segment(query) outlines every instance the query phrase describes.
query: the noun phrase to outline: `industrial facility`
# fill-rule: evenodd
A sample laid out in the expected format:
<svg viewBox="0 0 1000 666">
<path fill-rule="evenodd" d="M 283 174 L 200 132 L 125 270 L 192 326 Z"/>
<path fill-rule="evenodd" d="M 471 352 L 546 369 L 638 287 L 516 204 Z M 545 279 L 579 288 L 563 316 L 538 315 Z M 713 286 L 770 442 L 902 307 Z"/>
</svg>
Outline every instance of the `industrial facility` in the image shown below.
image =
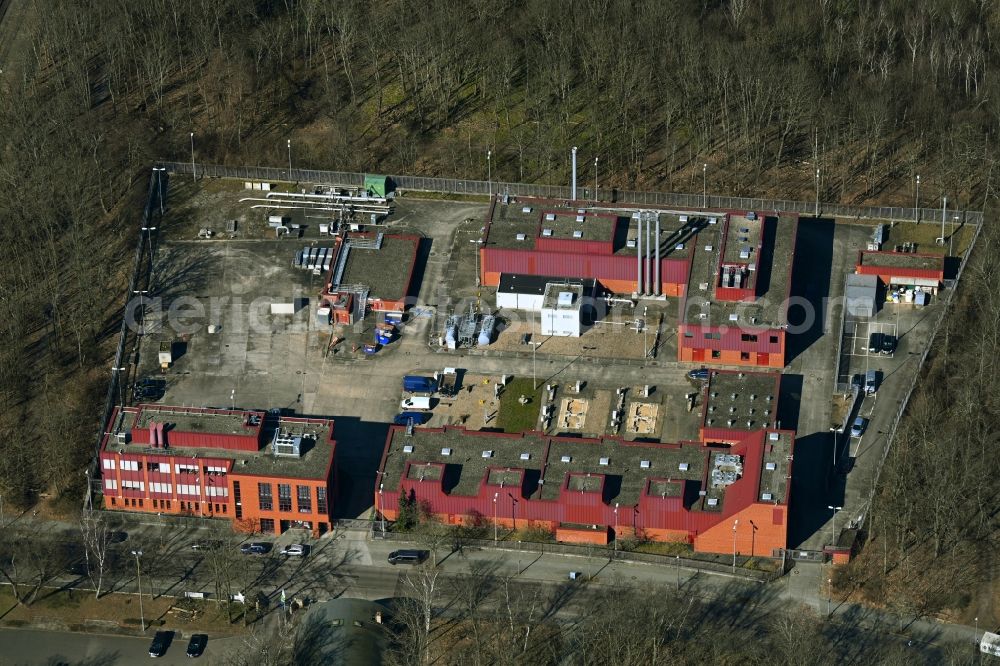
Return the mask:
<svg viewBox="0 0 1000 666">
<path fill-rule="evenodd" d="M 696 552 L 770 556 L 786 546 L 794 433 L 776 426 L 777 392 L 780 375 L 712 372 L 703 390 L 705 402 L 700 442 L 666 443 L 613 436 L 589 437 L 467 430 L 463 427 L 421 428 L 394 426 L 390 428 L 376 482 L 376 510 L 391 521 L 398 516 L 400 500 L 421 502 L 438 520 L 453 525 L 489 520 L 506 529 L 533 526 L 550 530 L 558 541 L 606 544 L 619 537 L 690 543 Z"/>
<path fill-rule="evenodd" d="M 100 452 L 103 500 L 105 509 L 229 519 L 240 531 L 280 534 L 291 528 L 309 529 L 316 537 L 330 530 L 335 475 L 334 420 L 286 417 L 261 411 L 190 408 L 143 404 L 133 407 L 116 408 Z"/>
</svg>

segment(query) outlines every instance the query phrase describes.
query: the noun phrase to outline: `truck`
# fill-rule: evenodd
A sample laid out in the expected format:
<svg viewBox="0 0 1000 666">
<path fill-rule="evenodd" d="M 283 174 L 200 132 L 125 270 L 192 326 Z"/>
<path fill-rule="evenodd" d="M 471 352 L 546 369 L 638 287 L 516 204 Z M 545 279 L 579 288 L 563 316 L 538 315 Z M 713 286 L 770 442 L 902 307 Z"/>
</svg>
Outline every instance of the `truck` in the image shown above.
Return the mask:
<svg viewBox="0 0 1000 666">
<path fill-rule="evenodd" d="M 411 375 L 403 376 L 403 390 L 412 393 L 434 393 L 437 389 L 437 381 L 431 377 Z"/>
<path fill-rule="evenodd" d="M 450 397 L 456 395 L 458 387 L 458 376 L 457 369 L 452 367 L 447 367 L 439 374 L 438 383 L 439 383 L 438 390 L 441 395 Z"/>
<path fill-rule="evenodd" d="M 400 404 L 401 411 L 409 411 L 414 410 L 418 411 L 431 409 L 431 398 L 428 396 L 412 396 L 402 400 Z"/>
</svg>

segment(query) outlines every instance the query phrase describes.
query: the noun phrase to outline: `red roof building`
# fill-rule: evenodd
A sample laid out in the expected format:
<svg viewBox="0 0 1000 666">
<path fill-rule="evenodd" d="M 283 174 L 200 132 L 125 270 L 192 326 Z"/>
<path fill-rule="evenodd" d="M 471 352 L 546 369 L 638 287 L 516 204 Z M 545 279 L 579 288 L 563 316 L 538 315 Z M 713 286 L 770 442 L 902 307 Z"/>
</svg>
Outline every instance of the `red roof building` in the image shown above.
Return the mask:
<svg viewBox="0 0 1000 666">
<path fill-rule="evenodd" d="M 236 530 L 280 534 L 290 528 L 306 528 L 317 536 L 331 529 L 332 495 L 335 481 L 333 420 L 325 419 L 279 417 L 256 411 L 228 410 L 141 405 L 116 409 L 111 422 L 112 430 L 105 434 L 100 453 L 103 499 L 105 509 L 221 518 L 231 520 Z"/>
<path fill-rule="evenodd" d="M 791 291 L 793 263 L 798 220 L 797 214 L 785 214 L 775 217 L 754 213 L 739 213 L 732 211 L 720 219 L 710 218 L 698 228 L 678 334 L 678 359 L 685 362 L 779 368 L 785 365 L 788 301 Z"/>
<path fill-rule="evenodd" d="M 858 258 L 855 270 L 856 274 L 875 275 L 887 286 L 893 285 L 921 287 L 936 292 L 945 276 L 945 258 L 941 255 L 884 251 L 863 251 L 858 252 Z"/>
<path fill-rule="evenodd" d="M 770 556 L 786 546 L 794 433 L 773 427 L 774 421 L 762 415 L 766 403 L 776 408 L 777 394 L 762 393 L 751 400 L 748 392 L 733 399 L 743 412 L 760 414 L 748 429 L 734 422 L 722 428 L 705 427 L 700 442 L 660 443 L 628 441 L 620 437 L 583 438 L 547 435 L 537 432 L 512 434 L 488 431 L 470 431 L 460 427 L 414 428 L 410 435 L 403 426 L 391 426 L 376 481 L 376 509 L 391 521 L 398 517 L 401 499 L 420 502 L 429 513 L 448 525 L 491 520 L 511 530 L 534 525 L 552 531 L 560 541 L 606 544 L 616 535 L 690 543 L 697 552 L 747 555 Z M 738 385 L 741 392 L 776 388 L 777 375 L 713 374 L 719 401 L 706 390 L 706 409 L 727 403 Z"/>
</svg>

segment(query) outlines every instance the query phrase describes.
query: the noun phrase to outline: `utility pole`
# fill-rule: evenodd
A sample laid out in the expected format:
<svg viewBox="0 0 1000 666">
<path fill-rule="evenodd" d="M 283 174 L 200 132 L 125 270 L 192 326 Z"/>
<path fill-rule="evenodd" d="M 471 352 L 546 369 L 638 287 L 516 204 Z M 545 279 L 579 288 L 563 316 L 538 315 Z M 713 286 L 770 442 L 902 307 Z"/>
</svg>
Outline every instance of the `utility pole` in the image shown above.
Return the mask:
<svg viewBox="0 0 1000 666">
<path fill-rule="evenodd" d="M 196 171 L 194 151 L 194 140 L 193 142 L 194 133 L 190 131 L 191 158 L 193 182 L 197 183 L 196 182 Z"/>
<path fill-rule="evenodd" d="M 144 634 L 145 631 L 144 614 L 142 604 L 141 577 L 140 562 L 140 558 L 143 554 L 141 550 L 132 550 L 131 554 L 135 557 L 137 570 L 137 579 L 138 593 L 140 612 L 141 629 Z"/>
<path fill-rule="evenodd" d="M 919 205 L 919 197 L 920 177 L 919 173 L 916 177 L 916 186 L 915 199 L 914 216 L 915 222 L 919 224 L 920 220 Z"/>
</svg>

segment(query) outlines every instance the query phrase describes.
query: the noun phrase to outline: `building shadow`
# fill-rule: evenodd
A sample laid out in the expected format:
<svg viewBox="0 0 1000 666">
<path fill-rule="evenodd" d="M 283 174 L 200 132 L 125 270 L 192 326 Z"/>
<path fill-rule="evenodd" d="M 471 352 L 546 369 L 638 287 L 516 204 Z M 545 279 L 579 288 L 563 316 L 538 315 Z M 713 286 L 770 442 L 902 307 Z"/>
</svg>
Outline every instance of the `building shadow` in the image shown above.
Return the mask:
<svg viewBox="0 0 1000 666">
<path fill-rule="evenodd" d="M 355 518 L 364 514 L 373 504 L 376 475 L 382 455 L 389 427 L 387 423 L 364 421 L 355 417 L 340 417 L 335 419 L 336 459 L 337 469 L 336 502 L 333 508 L 334 519 Z"/>
<path fill-rule="evenodd" d="M 799 304 L 790 308 L 788 314 L 788 325 L 799 332 L 788 336 L 786 355 L 786 363 L 790 363 L 824 335 L 824 300 L 830 292 L 834 244 L 835 225 L 832 219 L 815 219 L 801 220 L 798 226 L 793 264 L 791 295 L 793 302 Z M 775 257 L 775 261 L 783 261 L 785 257 Z"/>
<path fill-rule="evenodd" d="M 819 432 L 796 439 L 795 443 L 789 518 L 788 543 L 789 548 L 798 548 L 824 526 L 831 516 L 831 511 L 827 506 L 842 506 L 847 478 L 833 471 L 833 450 L 836 440 L 833 432 Z"/>
<path fill-rule="evenodd" d="M 783 374 L 781 378 L 779 399 L 776 419 L 782 429 L 797 430 L 801 406 L 803 385 L 803 376 L 795 374 Z"/>
</svg>

